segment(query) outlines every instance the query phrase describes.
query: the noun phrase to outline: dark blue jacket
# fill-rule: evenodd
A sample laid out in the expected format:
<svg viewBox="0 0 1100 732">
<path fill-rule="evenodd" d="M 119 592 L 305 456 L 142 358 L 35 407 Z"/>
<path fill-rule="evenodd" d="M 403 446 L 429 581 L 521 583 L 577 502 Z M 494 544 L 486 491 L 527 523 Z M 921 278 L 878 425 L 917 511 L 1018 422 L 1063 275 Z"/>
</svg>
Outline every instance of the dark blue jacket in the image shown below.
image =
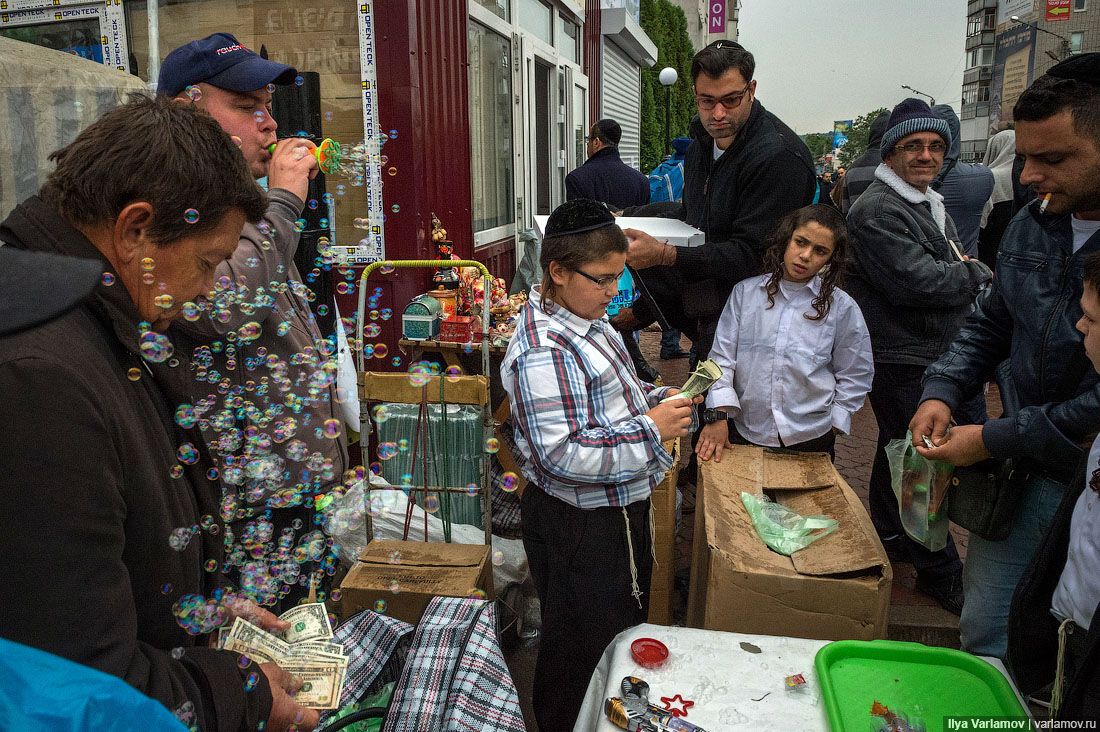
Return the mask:
<svg viewBox="0 0 1100 732">
<path fill-rule="evenodd" d="M 936 105 L 933 109 L 934 114 L 947 122 L 953 138 L 944 159 L 944 164 L 932 187 L 942 195 L 947 212 L 954 222 L 965 253 L 969 256 L 976 257 L 978 253 L 978 240 L 980 229 L 981 213 L 993 190 L 994 182 L 992 171 L 986 165 L 958 162 L 961 151 L 960 133 L 961 125 L 958 117 L 949 105 Z"/>
<path fill-rule="evenodd" d="M 979 392 L 1002 361 L 1010 360 L 1009 388 L 1015 389 L 1022 409 L 1014 416 L 991 420 L 984 425 L 982 435 L 986 448 L 996 458 L 1024 457 L 1048 468 L 1055 476 L 1063 477 L 1083 454 L 1078 444 L 1100 427 L 1100 379 L 1089 363 L 1075 325 L 1083 313 L 1079 303 L 1083 287 L 1082 260 L 1091 252 L 1100 251 L 1100 234 L 1093 236 L 1077 253 L 1073 253 L 1070 215 L 1039 215 L 1034 204 L 1019 212 L 1009 224 L 1002 239 L 994 282 L 945 354 L 925 372 L 922 400 L 940 399 L 954 409 Z"/>
<path fill-rule="evenodd" d="M 649 202 L 649 184 L 647 176 L 622 162 L 617 147 L 605 147 L 593 154 L 585 163 L 568 174 L 566 178 L 566 200 L 589 199 L 606 203 L 618 211 L 630 206 L 644 205 Z"/>
<path fill-rule="evenodd" d="M 815 173 L 810 153 L 804 142 L 789 127 L 754 100 L 752 111 L 732 143 L 716 161 L 713 157 L 714 141 L 696 117 L 689 128 L 694 139 L 686 155 L 682 220 L 706 233 L 706 244 L 678 249 L 675 267 L 688 282 L 713 279 L 717 285 L 719 311 L 736 282 L 761 272 L 769 236 L 784 215 L 812 202 L 816 189 Z"/>
</svg>

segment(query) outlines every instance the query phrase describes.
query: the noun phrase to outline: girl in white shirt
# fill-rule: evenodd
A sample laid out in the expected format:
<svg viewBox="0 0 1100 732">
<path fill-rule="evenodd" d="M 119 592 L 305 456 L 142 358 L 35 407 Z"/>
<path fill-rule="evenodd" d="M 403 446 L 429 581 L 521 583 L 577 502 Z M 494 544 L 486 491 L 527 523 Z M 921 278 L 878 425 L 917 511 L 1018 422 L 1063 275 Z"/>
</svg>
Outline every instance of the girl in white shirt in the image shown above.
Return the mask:
<svg viewBox="0 0 1100 732">
<path fill-rule="evenodd" d="M 736 443 L 833 453 L 836 434 L 849 432 L 852 415 L 861 407 L 872 384 L 873 365 L 871 345 L 865 321 L 854 300 L 836 286 L 845 266 L 849 240 L 843 218 L 834 208 L 818 204 L 799 209 L 781 218 L 765 256 L 766 274 L 744 280 L 734 287 L 719 322 L 710 356 L 725 372 L 707 396 L 703 427 L 696 448 L 699 459 L 720 461 L 723 450 Z"/>
</svg>

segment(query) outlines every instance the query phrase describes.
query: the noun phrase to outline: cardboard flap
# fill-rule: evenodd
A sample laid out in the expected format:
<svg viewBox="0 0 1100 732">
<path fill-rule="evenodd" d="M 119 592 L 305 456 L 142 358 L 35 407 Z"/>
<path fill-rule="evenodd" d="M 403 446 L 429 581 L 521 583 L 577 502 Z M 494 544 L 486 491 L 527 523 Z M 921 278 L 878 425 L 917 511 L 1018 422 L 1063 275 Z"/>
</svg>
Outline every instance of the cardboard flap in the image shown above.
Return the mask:
<svg viewBox="0 0 1100 732">
<path fill-rule="evenodd" d="M 763 465 L 761 487 L 766 490 L 801 490 L 829 488 L 835 485 L 835 470 L 826 453 L 801 453 L 775 452 L 764 450 L 759 458 Z"/>
<path fill-rule="evenodd" d="M 796 570 L 801 574 L 820 576 L 856 572 L 878 566 L 882 563 L 876 543 L 868 540 L 860 520 L 861 507 L 856 510 L 849 502 L 848 495 L 842 490 L 824 491 L 820 490 L 787 491 L 776 498 L 778 502 L 805 516 L 822 515 L 838 520 L 838 528 L 831 534 L 816 541 L 806 548 L 790 556 Z"/>
<path fill-rule="evenodd" d="M 825 455 L 799 455 L 773 453 L 754 446 L 734 446 L 720 463 L 700 461 L 700 487 L 706 490 L 706 540 L 713 552 L 723 555 L 732 567 L 754 572 L 762 568 L 777 575 L 793 576 L 802 575 L 822 576 L 855 573 L 886 565 L 887 561 L 870 520 L 854 492 L 850 489 Z M 839 520 L 837 531 L 789 557 L 768 549 L 756 533 L 740 496 L 742 491 L 760 495 L 764 493 L 765 475 L 774 484 L 767 489 L 778 492 L 772 498 L 803 515 L 822 515 Z M 796 481 L 805 479 L 810 487 L 799 486 Z"/>
<path fill-rule="evenodd" d="M 385 565 L 393 567 L 477 567 L 483 562 L 488 551 L 487 545 L 446 544 L 376 540 L 369 543 L 359 556 L 359 562 L 370 565 Z M 392 551 L 400 552 L 400 561 L 395 563 L 389 559 Z"/>
</svg>

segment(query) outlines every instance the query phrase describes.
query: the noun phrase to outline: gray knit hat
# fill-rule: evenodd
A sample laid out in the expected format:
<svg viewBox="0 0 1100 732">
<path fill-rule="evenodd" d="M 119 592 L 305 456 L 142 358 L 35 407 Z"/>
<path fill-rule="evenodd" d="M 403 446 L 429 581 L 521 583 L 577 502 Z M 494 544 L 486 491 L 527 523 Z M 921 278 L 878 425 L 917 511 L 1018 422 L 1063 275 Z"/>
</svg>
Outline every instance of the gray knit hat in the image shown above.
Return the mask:
<svg viewBox="0 0 1100 732">
<path fill-rule="evenodd" d="M 941 137 L 949 147 L 952 139 L 947 122 L 937 117 L 925 101 L 914 98 L 907 98 L 894 107 L 890 115 L 885 133 L 880 144 L 880 155 L 886 158 L 898 141 L 909 135 L 919 132 L 933 132 Z"/>
</svg>

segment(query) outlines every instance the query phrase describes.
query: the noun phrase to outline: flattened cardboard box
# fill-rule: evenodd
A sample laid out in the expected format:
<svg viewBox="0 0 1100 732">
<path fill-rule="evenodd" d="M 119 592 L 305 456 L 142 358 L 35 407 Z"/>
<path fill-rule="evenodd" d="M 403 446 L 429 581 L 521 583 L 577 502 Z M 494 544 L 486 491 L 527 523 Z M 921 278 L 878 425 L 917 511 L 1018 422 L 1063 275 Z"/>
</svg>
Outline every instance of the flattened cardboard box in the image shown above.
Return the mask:
<svg viewBox="0 0 1100 732">
<path fill-rule="evenodd" d="M 492 567 L 488 560 L 491 546 L 475 545 L 376 540 L 369 543 L 341 584 L 341 607 L 345 618 L 364 609 L 375 609 L 376 600 L 384 600 L 386 614 L 416 625 L 430 600 L 435 596 L 468 597 L 476 588 L 485 591 L 487 599 L 493 599 Z"/>
<path fill-rule="evenodd" d="M 679 462 L 681 456 L 679 439 L 663 445 L 674 457 L 673 466 L 654 490 L 651 497 L 652 513 L 654 566 L 651 573 L 648 620 L 651 624 L 671 625 L 672 621 L 674 593 L 676 522 L 675 510 Z"/>
<path fill-rule="evenodd" d="M 688 620 L 690 626 L 719 630 L 832 640 L 885 638 L 893 572 L 865 508 L 824 454 L 781 454 L 750 446 L 735 446 L 719 463 L 701 461 L 696 501 L 695 541 Z M 788 557 L 770 550 L 757 535 L 739 494 L 743 491 L 768 496 L 804 515 L 823 515 L 839 520 L 838 530 Z"/>
</svg>

